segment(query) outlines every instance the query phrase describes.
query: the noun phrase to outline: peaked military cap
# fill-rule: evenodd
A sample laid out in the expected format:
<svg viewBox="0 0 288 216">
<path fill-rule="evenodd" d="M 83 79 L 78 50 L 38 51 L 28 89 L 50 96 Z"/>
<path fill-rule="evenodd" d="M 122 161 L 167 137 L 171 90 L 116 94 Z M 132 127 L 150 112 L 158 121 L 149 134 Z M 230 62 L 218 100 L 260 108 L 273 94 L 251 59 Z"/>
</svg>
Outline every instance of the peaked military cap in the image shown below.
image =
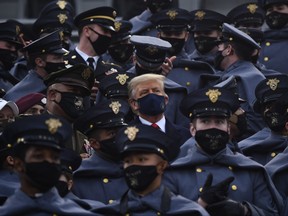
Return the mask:
<svg viewBox="0 0 288 216">
<path fill-rule="evenodd" d="M 117 14 L 116 13 L 115 9 L 111 7 L 99 7 L 83 12 L 75 17 L 74 22 L 75 26 L 79 28 L 80 28 L 86 25 L 93 24 L 97 24 L 101 26 L 106 29 L 107 29 L 111 31 L 115 31 L 114 26 L 115 19 Z"/>
<path fill-rule="evenodd" d="M 75 123 L 75 128 L 84 134 L 87 135 L 92 131 L 98 128 L 108 128 L 119 127 L 127 125 L 125 122 L 125 115 L 128 114 L 130 107 L 127 101 L 118 99 L 117 100 L 109 99 L 110 100 L 105 100 L 98 103 L 87 110 L 84 115 L 81 116 L 81 118 L 77 119 Z"/>
<path fill-rule="evenodd" d="M 44 83 L 48 86 L 49 86 L 55 83 L 61 83 L 67 85 L 76 86 L 84 88 L 87 92 L 87 95 L 90 95 L 90 92 L 93 86 L 95 81 L 94 74 L 90 67 L 84 64 L 79 64 L 54 72 L 50 73 L 49 75 L 44 78 Z"/>
<path fill-rule="evenodd" d="M 16 30 L 19 40 L 21 37 L 24 41 L 28 41 L 36 39 L 31 26 L 27 24 L 24 24 L 16 20 L 12 19 L 8 19 L 7 22 L 7 23 L 11 23 L 8 25 L 13 26 L 11 25 L 15 26 L 16 29 L 17 27 L 17 32 Z M 23 47 L 22 43 L 20 46 L 21 47 Z"/>
<path fill-rule="evenodd" d="M 81 156 L 71 149 L 66 148 L 62 148 L 64 149 L 61 149 L 60 157 L 61 163 L 62 171 L 65 171 L 72 174 L 74 171 L 78 169 L 81 164 L 82 160 Z"/>
<path fill-rule="evenodd" d="M 195 10 L 190 12 L 193 18 L 192 26 L 193 25 L 192 31 L 204 31 L 219 30 L 221 31 L 223 23 L 228 23 L 228 18 L 224 15 L 214 11 L 210 10 L 202 9 L 198 9 L 200 10 Z"/>
<path fill-rule="evenodd" d="M 49 54 L 49 53 L 53 54 L 57 54 L 62 55 L 69 52 L 62 47 L 62 42 L 61 35 L 62 37 L 62 32 L 58 30 L 55 31 L 44 36 L 34 41 L 23 48 L 26 51 L 31 55 L 32 54 L 36 55 L 39 54 Z"/>
<path fill-rule="evenodd" d="M 123 72 L 123 68 L 120 66 L 116 64 L 108 62 L 102 61 L 97 64 L 97 70 L 95 72 L 95 77 L 97 81 L 102 82 L 102 81 L 105 77 L 114 73 Z"/>
<path fill-rule="evenodd" d="M 68 2 L 63 0 L 59 0 L 57 1 L 53 1 L 49 3 L 41 10 L 40 15 L 37 19 L 33 25 L 33 29 L 36 34 L 39 35 L 43 33 L 49 33 L 53 31 L 55 31 L 55 29 L 60 29 L 67 33 L 71 34 L 72 30 L 74 26 L 73 21 L 73 19 L 75 15 L 75 11 L 71 4 Z"/>
<path fill-rule="evenodd" d="M 264 40 L 264 32 L 261 30 L 253 28 L 239 27 L 238 29 L 242 31 L 248 35 L 260 45 Z"/>
<path fill-rule="evenodd" d="M 134 78 L 136 75 L 132 73 L 117 72 L 119 73 L 114 73 L 105 77 L 106 78 L 102 79 L 99 85 L 99 90 L 101 93 L 103 95 L 108 98 L 119 97 L 127 97 L 128 100 L 128 84 L 132 78 Z"/>
<path fill-rule="evenodd" d="M 172 47 L 170 43 L 166 41 L 159 38 L 148 36 L 141 36 L 133 35 L 130 40 L 131 40 L 131 43 L 135 45 L 136 54 L 136 58 L 139 63 L 143 66 L 149 68 L 157 68 L 162 65 L 167 55 L 167 53 L 171 47 Z"/>
<path fill-rule="evenodd" d="M 163 10 L 159 12 L 154 14 L 151 18 L 151 22 L 155 25 L 158 30 L 163 31 L 182 31 L 189 28 L 193 17 L 192 16 L 187 10 L 178 8 L 174 8 L 176 9 L 171 9 Z"/>
<path fill-rule="evenodd" d="M 62 30 L 64 33 L 71 34 L 74 25 L 73 22 L 73 18 L 69 13 L 55 10 L 47 14 L 41 16 L 37 18 L 37 19 L 33 25 L 33 30 L 35 34 L 39 35 L 47 33 L 51 33 L 57 29 Z"/>
<path fill-rule="evenodd" d="M 205 88 L 197 90 L 191 93 L 182 99 L 180 106 L 180 109 L 183 114 L 191 119 L 196 117 L 211 116 L 219 116 L 228 117 L 237 110 L 240 106 L 237 96 L 232 91 L 225 88 L 213 87 L 209 88 Z"/>
<path fill-rule="evenodd" d="M 239 43 L 244 44 L 245 44 L 251 47 L 252 48 L 259 49 L 262 47 L 254 40 L 248 35 L 242 31 L 227 23 L 225 23 L 224 22 L 222 31 L 223 35 L 222 41 Z"/>
<path fill-rule="evenodd" d="M 120 130 L 117 134 L 115 139 L 117 144 L 120 147 L 120 151 L 123 158 L 126 154 L 130 152 L 145 152 L 158 154 L 159 156 L 168 161 L 173 161 L 178 155 L 180 149 L 178 145 L 175 145 L 176 141 L 160 130 L 154 128 L 143 124 L 138 124 L 134 125 L 130 125 L 126 126 Z"/>
<path fill-rule="evenodd" d="M 131 22 L 130 21 L 122 20 L 118 20 L 120 21 L 115 21 L 114 25 L 115 31 L 116 32 L 112 35 L 112 39 L 111 43 L 117 43 L 117 42 L 126 40 L 130 38 L 131 36 L 131 31 L 133 26 Z"/>
<path fill-rule="evenodd" d="M 288 4 L 288 0 L 265 0 L 264 3 L 263 7 L 266 11 L 267 9 L 267 8 L 274 4 Z"/>
<path fill-rule="evenodd" d="M 71 3 L 66 0 L 52 0 L 52 1 L 46 4 L 41 11 L 40 14 L 41 15 L 47 14 L 51 12 L 56 10 L 60 11 L 64 11 L 68 12 L 71 16 L 74 16 L 75 14 L 75 10 L 72 5 Z"/>
<path fill-rule="evenodd" d="M 7 141 L 16 147 L 20 145 L 29 145 L 44 146 L 49 147 L 60 150 L 63 146 L 66 141 L 72 136 L 72 129 L 71 124 L 64 119 L 56 116 L 45 113 L 41 115 L 34 115 L 22 118 L 16 119 L 16 121 L 7 125 L 3 132 L 3 136 L 6 136 Z"/>
<path fill-rule="evenodd" d="M 288 76 L 284 74 L 283 74 L 275 75 L 267 75 L 265 79 L 258 83 L 258 84 L 255 89 L 255 93 L 256 99 L 253 106 L 254 111 L 260 113 L 263 107 L 266 103 L 274 101 L 278 99 L 283 94 L 288 92 Z"/>
<path fill-rule="evenodd" d="M 265 18 L 265 12 L 263 8 L 257 3 L 244 3 L 246 4 L 242 4 L 232 9 L 227 15 L 227 16 L 236 27 L 238 27 L 241 25 L 245 27 L 251 27 L 248 25 L 255 24 L 260 27 L 261 26 L 263 25 Z"/>
<path fill-rule="evenodd" d="M 20 24 L 19 26 L 16 22 L 12 22 L 14 23 L 7 21 L 9 22 L 4 22 L 0 23 L 0 40 L 5 41 L 6 41 L 15 45 L 18 49 L 23 47 L 23 44 L 19 41 L 18 37 L 20 33 Z"/>
</svg>

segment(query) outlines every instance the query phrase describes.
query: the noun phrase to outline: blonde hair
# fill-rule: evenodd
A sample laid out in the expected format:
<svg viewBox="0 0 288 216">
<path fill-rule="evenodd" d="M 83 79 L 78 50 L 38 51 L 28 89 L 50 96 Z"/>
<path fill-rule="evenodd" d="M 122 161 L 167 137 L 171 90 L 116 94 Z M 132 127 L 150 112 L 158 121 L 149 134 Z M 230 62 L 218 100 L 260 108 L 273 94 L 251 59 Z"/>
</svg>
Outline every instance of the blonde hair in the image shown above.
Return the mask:
<svg viewBox="0 0 288 216">
<path fill-rule="evenodd" d="M 161 88 L 163 91 L 163 93 L 165 93 L 164 88 L 164 82 L 165 76 L 157 74 L 148 73 L 146 74 L 140 75 L 135 77 L 132 79 L 131 80 L 128 85 L 128 92 L 129 98 L 133 98 L 135 94 L 136 87 L 141 83 L 151 81 L 155 81 L 159 83 Z"/>
</svg>

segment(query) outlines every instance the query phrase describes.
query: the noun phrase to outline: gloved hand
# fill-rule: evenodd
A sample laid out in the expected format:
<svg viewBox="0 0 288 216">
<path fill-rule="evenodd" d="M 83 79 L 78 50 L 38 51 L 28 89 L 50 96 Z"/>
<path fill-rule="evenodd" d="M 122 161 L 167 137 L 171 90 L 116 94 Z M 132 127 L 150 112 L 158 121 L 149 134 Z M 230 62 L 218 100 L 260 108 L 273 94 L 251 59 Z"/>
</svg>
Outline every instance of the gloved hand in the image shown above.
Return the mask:
<svg viewBox="0 0 288 216">
<path fill-rule="evenodd" d="M 230 183 L 234 180 L 234 177 L 229 177 L 222 181 L 212 186 L 213 176 L 210 172 L 205 182 L 201 194 L 200 192 L 200 197 L 203 201 L 209 205 L 210 204 L 217 203 L 226 199 L 227 197 L 229 187 Z"/>
<path fill-rule="evenodd" d="M 230 199 L 226 199 L 226 200 L 216 203 L 209 205 L 206 208 L 207 212 L 212 216 L 220 216 L 218 215 L 225 216 L 248 216 L 250 212 L 246 206 L 240 203 Z"/>
</svg>

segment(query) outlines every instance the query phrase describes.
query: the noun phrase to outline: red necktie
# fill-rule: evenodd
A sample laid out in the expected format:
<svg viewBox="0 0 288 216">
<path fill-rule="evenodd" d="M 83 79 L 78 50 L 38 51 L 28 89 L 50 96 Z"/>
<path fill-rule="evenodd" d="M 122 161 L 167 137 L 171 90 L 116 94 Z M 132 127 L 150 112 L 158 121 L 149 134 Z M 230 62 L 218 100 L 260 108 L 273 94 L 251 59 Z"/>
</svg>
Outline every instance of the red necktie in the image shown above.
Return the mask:
<svg viewBox="0 0 288 216">
<path fill-rule="evenodd" d="M 156 129 L 160 130 L 160 128 L 156 123 L 152 123 L 151 126 Z"/>
</svg>

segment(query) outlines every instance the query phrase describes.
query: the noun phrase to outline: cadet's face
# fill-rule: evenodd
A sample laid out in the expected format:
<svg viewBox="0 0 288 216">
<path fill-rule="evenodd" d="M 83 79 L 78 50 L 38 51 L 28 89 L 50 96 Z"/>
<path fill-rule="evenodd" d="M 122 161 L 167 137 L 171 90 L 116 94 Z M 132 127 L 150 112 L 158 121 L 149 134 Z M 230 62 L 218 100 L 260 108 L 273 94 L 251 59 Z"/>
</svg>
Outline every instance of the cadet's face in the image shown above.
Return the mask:
<svg viewBox="0 0 288 216">
<path fill-rule="evenodd" d="M 42 105 L 39 105 L 37 104 L 33 106 L 27 110 L 24 114 L 37 115 L 39 115 L 43 113 L 45 109 L 44 108 Z"/>
<path fill-rule="evenodd" d="M 89 28 L 88 26 L 83 28 L 88 28 L 87 31 L 88 29 L 89 35 L 91 40 L 94 41 L 98 38 L 98 34 L 96 33 L 102 34 L 100 35 L 104 35 L 110 37 L 111 37 L 111 31 L 107 30 L 108 29 L 103 28 L 100 26 L 96 24 L 91 24 L 93 25 L 89 25 Z"/>
<path fill-rule="evenodd" d="M 48 147 L 39 147 L 31 146 L 26 152 L 25 158 L 25 162 L 28 163 L 37 162 L 41 162 L 46 161 L 50 163 L 60 164 L 60 151 L 58 151 Z"/>
<path fill-rule="evenodd" d="M 134 99 L 136 100 L 145 96 L 148 94 L 153 93 L 159 95 L 164 96 L 165 94 L 164 90 L 162 89 L 160 83 L 159 83 L 156 81 L 146 81 L 148 82 L 143 82 L 137 85 L 135 91 L 135 97 Z"/>
<path fill-rule="evenodd" d="M 101 141 L 114 138 L 115 137 L 118 130 L 117 128 L 112 128 L 114 129 L 97 129 L 97 133 L 95 137 L 98 140 L 96 141 Z"/>
<path fill-rule="evenodd" d="M 15 117 L 13 112 L 11 108 L 7 106 L 5 106 L 0 112 L 0 121 L 3 120 L 14 121 Z"/>
<path fill-rule="evenodd" d="M 57 86 L 56 84 L 54 89 L 60 92 L 70 92 L 82 95 L 85 95 L 86 91 L 85 93 L 85 90 L 80 87 L 73 86 L 61 84 L 59 83 L 57 83 Z M 60 96 L 60 93 L 59 94 Z"/>
<path fill-rule="evenodd" d="M 169 38 L 185 39 L 183 38 L 187 39 L 188 35 L 188 32 L 186 31 L 168 31 L 166 32 L 162 32 L 158 33 L 160 34 L 160 37 Z"/>
<path fill-rule="evenodd" d="M 219 37 L 221 36 L 221 32 L 216 30 L 211 30 L 213 31 L 198 31 L 194 32 L 194 37 L 204 36 L 207 37 Z"/>
<path fill-rule="evenodd" d="M 221 130 L 230 132 L 229 125 L 227 118 L 210 116 L 211 117 L 204 117 L 198 118 L 192 123 L 191 132 L 192 135 L 195 136 L 196 130 L 205 130 L 209 129 L 216 128 Z"/>
<path fill-rule="evenodd" d="M 275 4 L 271 5 L 268 9 L 267 7 L 266 15 L 267 15 L 273 12 L 274 11 L 282 13 L 287 13 L 288 15 L 288 5 L 284 4 Z"/>
<path fill-rule="evenodd" d="M 1 41 L 0 39 L 0 49 L 4 49 L 12 51 L 16 51 L 16 48 L 14 44 L 13 46 L 13 44 L 6 41 Z"/>
<path fill-rule="evenodd" d="M 132 165 L 150 166 L 155 166 L 159 164 L 159 163 L 164 160 L 157 155 L 158 154 L 150 153 L 140 152 L 138 153 L 134 152 L 129 154 L 124 158 L 123 163 L 124 161 L 123 167 L 124 165 L 124 169 Z"/>
<path fill-rule="evenodd" d="M 46 62 L 59 63 L 65 62 L 64 61 L 64 59 L 62 55 L 52 54 L 47 54 L 46 58 Z"/>
</svg>

